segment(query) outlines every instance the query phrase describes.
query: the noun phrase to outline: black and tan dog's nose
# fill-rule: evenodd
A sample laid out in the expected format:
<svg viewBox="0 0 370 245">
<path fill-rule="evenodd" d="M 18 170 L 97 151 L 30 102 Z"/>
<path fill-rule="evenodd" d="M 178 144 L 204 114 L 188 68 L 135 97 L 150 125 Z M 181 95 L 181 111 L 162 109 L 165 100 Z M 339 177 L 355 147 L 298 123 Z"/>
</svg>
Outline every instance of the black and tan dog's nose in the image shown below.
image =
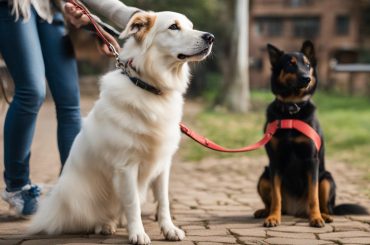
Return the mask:
<svg viewBox="0 0 370 245">
<path fill-rule="evenodd" d="M 211 44 L 215 41 L 215 38 L 213 34 L 209 33 L 205 33 L 202 37 L 207 43 L 208 44 L 210 45 Z"/>
<path fill-rule="evenodd" d="M 305 84 L 306 84 L 310 83 L 311 79 L 309 76 L 305 76 L 301 77 L 301 82 Z"/>
</svg>

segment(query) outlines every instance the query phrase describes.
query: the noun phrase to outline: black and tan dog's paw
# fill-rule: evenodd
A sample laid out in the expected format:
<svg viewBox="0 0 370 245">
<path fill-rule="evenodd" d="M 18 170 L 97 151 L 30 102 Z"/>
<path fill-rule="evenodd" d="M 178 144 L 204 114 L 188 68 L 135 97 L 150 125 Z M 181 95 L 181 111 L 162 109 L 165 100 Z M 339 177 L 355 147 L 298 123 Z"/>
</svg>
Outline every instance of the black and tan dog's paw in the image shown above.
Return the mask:
<svg viewBox="0 0 370 245">
<path fill-rule="evenodd" d="M 310 219 L 310 226 L 313 227 L 321 228 L 325 226 L 325 222 L 323 218 L 321 217 L 313 217 L 311 218 Z"/>
<path fill-rule="evenodd" d="M 254 212 L 254 218 L 264 218 L 268 217 L 269 213 L 269 210 L 265 209 L 260 209 Z"/>
<path fill-rule="evenodd" d="M 264 222 L 264 227 L 275 227 L 279 225 L 281 221 L 281 217 L 276 215 L 271 215 L 267 217 Z"/>
<path fill-rule="evenodd" d="M 332 223 L 333 222 L 333 218 L 329 215 L 325 213 L 322 213 L 321 215 L 325 222 L 326 223 Z"/>
</svg>

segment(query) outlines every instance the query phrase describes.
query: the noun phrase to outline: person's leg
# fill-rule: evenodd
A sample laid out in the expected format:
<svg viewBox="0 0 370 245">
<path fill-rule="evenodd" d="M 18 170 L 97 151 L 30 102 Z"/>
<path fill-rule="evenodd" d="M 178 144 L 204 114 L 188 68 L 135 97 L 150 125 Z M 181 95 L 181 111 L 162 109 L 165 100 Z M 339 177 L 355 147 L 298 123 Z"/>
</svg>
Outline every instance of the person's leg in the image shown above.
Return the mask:
<svg viewBox="0 0 370 245">
<path fill-rule="evenodd" d="M 29 169 L 30 149 L 33 137 L 37 115 L 45 96 L 45 83 L 44 66 L 39 38 L 37 33 L 36 18 L 34 11 L 32 13 L 31 18 L 27 23 L 23 23 L 21 19 L 14 23 L 14 17 L 10 15 L 10 10 L 6 3 L 0 5 L 0 52 L 1 52 L 15 84 L 15 92 L 14 97 L 7 112 L 4 127 L 4 160 L 5 166 L 4 177 L 7 191 L 11 192 L 20 190 L 21 188 L 30 183 L 29 174 Z"/>
<path fill-rule="evenodd" d="M 54 17 L 54 22 L 50 24 L 44 21 L 39 21 L 38 26 L 39 33 L 45 65 L 47 80 L 56 105 L 58 128 L 57 132 L 60 157 L 63 166 L 68 156 L 72 144 L 81 127 L 81 121 L 79 101 L 79 89 L 77 67 L 73 49 L 70 39 L 65 31 L 62 14 L 58 12 Z"/>
</svg>

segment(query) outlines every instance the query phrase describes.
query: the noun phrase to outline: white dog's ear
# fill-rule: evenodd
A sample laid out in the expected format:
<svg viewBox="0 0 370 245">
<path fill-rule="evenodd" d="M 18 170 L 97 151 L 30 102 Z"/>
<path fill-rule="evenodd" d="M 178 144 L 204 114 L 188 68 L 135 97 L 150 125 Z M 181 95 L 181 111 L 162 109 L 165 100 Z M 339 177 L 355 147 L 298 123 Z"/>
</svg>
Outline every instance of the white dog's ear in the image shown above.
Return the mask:
<svg viewBox="0 0 370 245">
<path fill-rule="evenodd" d="M 134 35 L 135 39 L 139 42 L 143 41 L 145 37 L 153 26 L 156 18 L 155 14 L 152 12 L 137 12 L 131 19 L 124 30 L 118 38 L 123 39 L 131 35 Z"/>
</svg>

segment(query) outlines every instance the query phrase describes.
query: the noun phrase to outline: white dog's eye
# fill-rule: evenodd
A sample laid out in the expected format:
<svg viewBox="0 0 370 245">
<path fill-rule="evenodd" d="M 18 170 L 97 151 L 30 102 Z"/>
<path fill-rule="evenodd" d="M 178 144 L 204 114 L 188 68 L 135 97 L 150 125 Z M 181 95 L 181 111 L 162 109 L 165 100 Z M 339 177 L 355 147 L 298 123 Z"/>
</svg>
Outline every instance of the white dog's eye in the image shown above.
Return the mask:
<svg viewBox="0 0 370 245">
<path fill-rule="evenodd" d="M 171 27 L 170 25 L 168 29 L 173 30 L 180 30 L 179 26 L 176 24 L 172 24 Z"/>
</svg>

